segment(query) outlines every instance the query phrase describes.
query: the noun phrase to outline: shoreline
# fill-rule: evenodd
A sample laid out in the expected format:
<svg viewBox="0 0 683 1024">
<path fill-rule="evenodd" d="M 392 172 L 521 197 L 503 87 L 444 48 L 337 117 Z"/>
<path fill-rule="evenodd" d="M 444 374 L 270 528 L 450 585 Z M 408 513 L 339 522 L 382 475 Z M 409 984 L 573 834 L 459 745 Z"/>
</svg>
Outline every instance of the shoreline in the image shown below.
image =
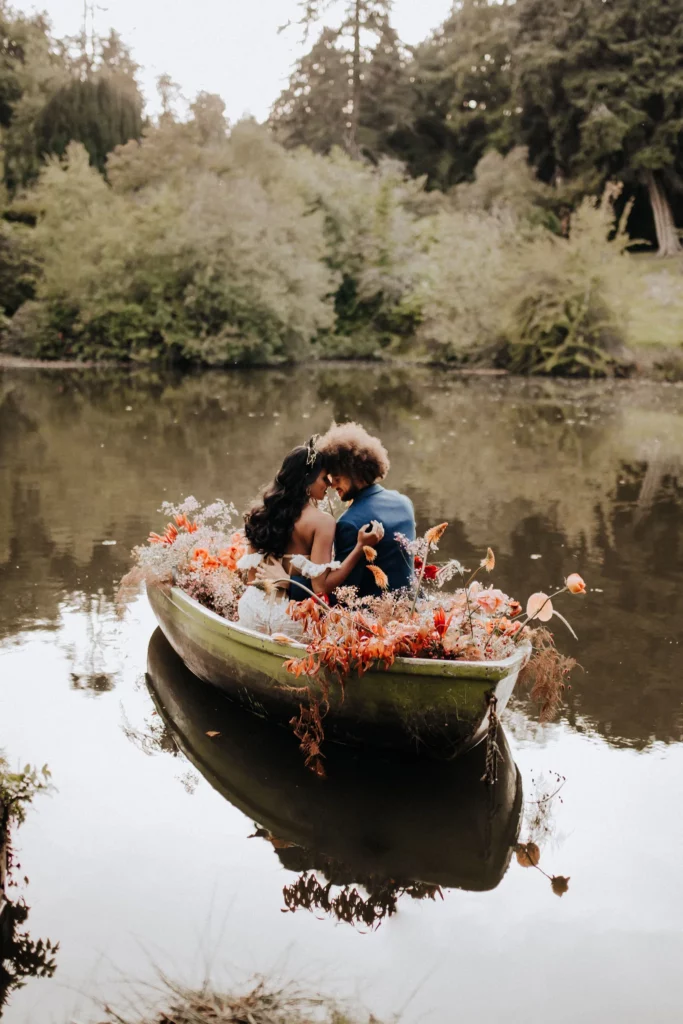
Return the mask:
<svg viewBox="0 0 683 1024">
<path fill-rule="evenodd" d="M 488 367 L 465 367 L 436 362 L 398 358 L 376 359 L 365 358 L 355 359 L 317 359 L 306 362 L 251 365 L 206 366 L 202 365 L 181 366 L 156 362 L 144 363 L 106 360 L 46 359 L 24 357 L 0 352 L 0 370 L 42 370 L 53 371 L 116 370 L 134 373 L 147 370 L 162 371 L 187 376 L 211 372 L 227 373 L 237 371 L 266 371 L 294 369 L 301 366 L 315 366 L 336 368 L 364 367 L 421 370 L 440 370 L 454 377 L 469 378 L 501 378 L 573 380 L 601 382 L 621 380 L 683 383 L 683 347 L 652 353 L 642 363 L 633 363 L 633 372 L 625 376 L 613 375 L 601 377 L 579 377 L 570 375 L 517 374 L 502 368 Z M 661 361 L 656 361 L 655 355 L 659 356 Z"/>
</svg>

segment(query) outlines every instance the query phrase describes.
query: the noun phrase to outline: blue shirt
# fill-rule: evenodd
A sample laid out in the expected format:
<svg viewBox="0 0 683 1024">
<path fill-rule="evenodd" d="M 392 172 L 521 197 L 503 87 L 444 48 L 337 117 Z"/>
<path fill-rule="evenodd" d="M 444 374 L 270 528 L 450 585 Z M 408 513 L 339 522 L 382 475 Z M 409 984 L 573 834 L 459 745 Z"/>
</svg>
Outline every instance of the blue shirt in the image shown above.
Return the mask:
<svg viewBox="0 0 683 1024">
<path fill-rule="evenodd" d="M 377 546 L 377 558 L 374 564 L 384 571 L 388 578 L 390 591 L 410 586 L 413 573 L 413 559 L 395 539 L 396 532 L 414 541 L 416 533 L 414 510 L 410 499 L 396 491 L 386 489 L 379 484 L 374 484 L 361 491 L 337 522 L 335 538 L 335 558 L 341 562 L 348 556 L 355 546 L 359 529 L 373 520 L 379 521 L 384 527 L 384 536 Z M 381 593 L 363 558 L 349 575 L 343 585 L 355 586 L 360 596 L 377 595 Z"/>
</svg>

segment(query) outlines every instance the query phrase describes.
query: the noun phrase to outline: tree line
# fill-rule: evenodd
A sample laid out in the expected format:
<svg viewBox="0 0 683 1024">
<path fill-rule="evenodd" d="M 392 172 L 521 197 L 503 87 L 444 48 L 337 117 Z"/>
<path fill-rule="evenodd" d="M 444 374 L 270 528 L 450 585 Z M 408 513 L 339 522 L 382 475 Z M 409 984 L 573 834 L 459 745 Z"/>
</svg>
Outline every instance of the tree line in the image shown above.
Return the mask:
<svg viewBox="0 0 683 1024">
<path fill-rule="evenodd" d="M 647 0 L 648 16 L 615 0 L 577 0 L 572 10 L 553 0 L 517 0 L 516 4 L 463 0 L 439 29 L 413 50 L 401 44 L 391 24 L 388 0 L 349 0 L 340 25 L 326 25 L 326 0 L 305 0 L 290 31 L 306 32 L 311 42 L 264 126 L 248 120 L 229 126 L 221 97 L 200 92 L 183 118 L 176 113 L 179 88 L 166 75 L 159 78 L 160 116 L 145 119 L 134 60 L 115 31 L 103 39 L 54 39 L 44 18 L 19 16 L 0 1 L 0 119 L 4 190 L 0 228 L 0 349 L 24 355 L 228 365 L 261 364 L 317 358 L 393 357 L 492 365 L 520 371 L 592 375 L 629 371 L 633 349 L 643 342 L 678 345 L 683 299 L 681 276 L 650 270 L 629 255 L 635 241 L 657 233 L 661 253 L 677 253 L 679 137 L 676 11 L 683 1 Z"/>
<path fill-rule="evenodd" d="M 656 239 L 660 252 L 669 255 L 681 251 L 674 218 L 683 219 L 683 2 L 679 0 L 550 0 L 458 0 L 446 21 L 421 44 L 411 49 L 402 44 L 390 23 L 391 0 L 350 0 L 340 28 L 325 27 L 308 53 L 298 61 L 289 84 L 274 105 L 269 124 L 285 146 L 304 145 L 324 154 L 336 145 L 374 160 L 386 154 L 400 158 L 414 176 L 426 175 L 430 186 L 446 190 L 472 178 L 479 160 L 489 149 L 504 153 L 523 145 L 538 178 L 558 189 L 558 204 L 571 210 L 580 196 L 599 193 L 609 179 L 624 183 L 623 202 L 635 199 L 632 220 L 637 235 Z M 322 0 L 307 0 L 301 5 L 303 25 L 310 30 L 324 16 L 326 5 Z"/>
</svg>

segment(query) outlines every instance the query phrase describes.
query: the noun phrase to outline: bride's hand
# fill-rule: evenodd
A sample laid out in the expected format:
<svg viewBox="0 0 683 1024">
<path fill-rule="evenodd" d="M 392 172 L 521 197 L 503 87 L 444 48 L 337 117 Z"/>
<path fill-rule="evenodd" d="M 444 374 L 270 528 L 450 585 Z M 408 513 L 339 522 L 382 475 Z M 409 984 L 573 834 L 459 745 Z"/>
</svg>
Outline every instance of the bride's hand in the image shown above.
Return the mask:
<svg viewBox="0 0 683 1024">
<path fill-rule="evenodd" d="M 358 545 L 365 546 L 376 547 L 384 536 L 384 526 L 379 522 L 374 520 L 362 527 L 358 534 Z"/>
</svg>

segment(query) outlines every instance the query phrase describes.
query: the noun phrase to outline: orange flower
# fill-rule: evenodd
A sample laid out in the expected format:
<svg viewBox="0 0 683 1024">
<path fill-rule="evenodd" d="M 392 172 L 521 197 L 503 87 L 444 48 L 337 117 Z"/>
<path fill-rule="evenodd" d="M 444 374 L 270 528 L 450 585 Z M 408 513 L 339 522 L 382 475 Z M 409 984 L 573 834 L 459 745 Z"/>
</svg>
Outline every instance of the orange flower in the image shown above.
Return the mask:
<svg viewBox="0 0 683 1024">
<path fill-rule="evenodd" d="M 175 522 L 179 529 L 184 529 L 189 533 L 193 533 L 197 531 L 198 527 L 196 522 L 191 522 L 185 514 L 179 514 L 174 517 Z"/>
<path fill-rule="evenodd" d="M 447 617 L 443 608 L 439 607 L 434 612 L 434 625 L 439 637 L 443 638 L 451 623 L 453 617 L 453 613 Z"/>
<path fill-rule="evenodd" d="M 178 536 L 178 531 L 176 527 L 172 524 L 168 524 L 165 531 L 164 536 L 163 542 L 169 545 L 173 544 Z"/>
<path fill-rule="evenodd" d="M 569 591 L 574 594 L 586 593 L 586 586 L 584 581 L 578 573 L 572 573 L 566 578 L 565 583 L 566 586 Z"/>
<path fill-rule="evenodd" d="M 382 589 L 387 589 L 389 584 L 387 576 L 379 567 L 372 565 L 367 565 L 367 569 L 371 572 L 377 585 Z"/>
<path fill-rule="evenodd" d="M 449 523 L 445 522 L 437 526 L 430 528 L 425 534 L 425 539 L 429 547 L 436 547 L 444 533 Z"/>
<path fill-rule="evenodd" d="M 376 560 L 377 554 L 376 549 L 366 545 L 363 548 L 363 552 L 368 562 L 372 563 Z"/>
<path fill-rule="evenodd" d="M 159 535 L 155 533 L 150 533 L 148 540 L 150 544 L 162 544 L 170 547 L 175 541 L 178 535 L 178 529 L 172 524 L 168 524 L 163 535 Z"/>
<path fill-rule="evenodd" d="M 494 553 L 490 547 L 488 547 L 486 557 L 481 561 L 480 566 L 486 569 L 487 572 L 491 572 L 495 566 L 495 557 Z"/>
</svg>

